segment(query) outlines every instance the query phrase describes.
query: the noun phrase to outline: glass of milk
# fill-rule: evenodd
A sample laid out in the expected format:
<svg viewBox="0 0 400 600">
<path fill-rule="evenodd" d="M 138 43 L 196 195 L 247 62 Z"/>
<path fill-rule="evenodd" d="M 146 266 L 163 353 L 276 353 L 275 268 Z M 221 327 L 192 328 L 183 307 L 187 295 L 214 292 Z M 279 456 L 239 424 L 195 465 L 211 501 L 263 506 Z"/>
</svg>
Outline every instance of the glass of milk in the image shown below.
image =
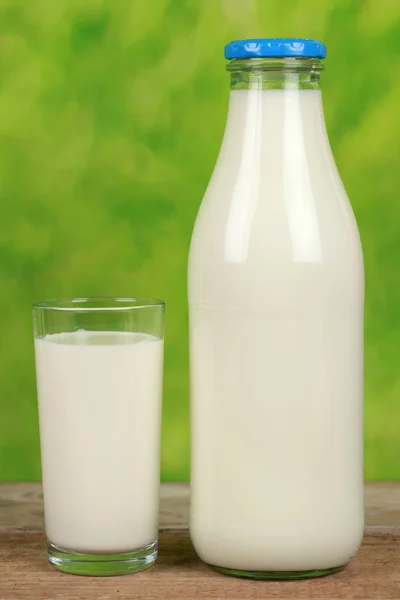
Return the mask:
<svg viewBox="0 0 400 600">
<path fill-rule="evenodd" d="M 156 561 L 158 531 L 160 430 L 163 358 L 164 302 L 143 298 L 77 298 L 52 300 L 34 304 L 35 352 L 39 411 L 45 521 L 49 561 L 59 570 L 80 575 L 117 575 L 136 572 L 150 567 Z"/>
</svg>

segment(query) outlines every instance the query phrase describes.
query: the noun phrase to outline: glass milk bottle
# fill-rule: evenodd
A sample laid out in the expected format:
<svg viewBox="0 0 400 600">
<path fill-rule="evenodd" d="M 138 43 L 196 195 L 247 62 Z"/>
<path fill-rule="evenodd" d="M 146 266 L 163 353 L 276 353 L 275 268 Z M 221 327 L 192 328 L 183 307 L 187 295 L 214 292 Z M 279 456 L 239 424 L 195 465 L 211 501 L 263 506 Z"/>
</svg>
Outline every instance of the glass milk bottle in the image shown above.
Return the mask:
<svg viewBox="0 0 400 600">
<path fill-rule="evenodd" d="M 363 532 L 363 319 L 364 283 L 362 251 L 355 219 L 332 156 L 323 116 L 320 81 L 326 49 L 321 42 L 298 39 L 262 39 L 231 42 L 225 49 L 231 81 L 228 119 L 221 150 L 195 224 L 190 250 L 189 269 L 192 458 L 191 469 L 191 537 L 199 558 L 224 573 L 247 577 L 283 579 L 320 576 L 342 569 L 359 549 Z"/>
</svg>

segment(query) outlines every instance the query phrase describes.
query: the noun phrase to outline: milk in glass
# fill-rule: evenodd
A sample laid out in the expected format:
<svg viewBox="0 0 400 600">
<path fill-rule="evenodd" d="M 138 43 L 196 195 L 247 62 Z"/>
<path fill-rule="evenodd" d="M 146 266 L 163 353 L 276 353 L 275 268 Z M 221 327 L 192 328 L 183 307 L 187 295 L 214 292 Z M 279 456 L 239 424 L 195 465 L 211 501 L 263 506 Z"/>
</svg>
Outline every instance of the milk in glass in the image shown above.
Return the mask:
<svg viewBox="0 0 400 600">
<path fill-rule="evenodd" d="M 123 553 L 152 544 L 157 540 L 159 484 L 159 448 L 163 346 L 163 341 L 147 334 L 109 331 L 78 331 L 49 335 L 35 340 L 46 530 L 47 538 L 56 546 L 84 553 Z"/>
</svg>

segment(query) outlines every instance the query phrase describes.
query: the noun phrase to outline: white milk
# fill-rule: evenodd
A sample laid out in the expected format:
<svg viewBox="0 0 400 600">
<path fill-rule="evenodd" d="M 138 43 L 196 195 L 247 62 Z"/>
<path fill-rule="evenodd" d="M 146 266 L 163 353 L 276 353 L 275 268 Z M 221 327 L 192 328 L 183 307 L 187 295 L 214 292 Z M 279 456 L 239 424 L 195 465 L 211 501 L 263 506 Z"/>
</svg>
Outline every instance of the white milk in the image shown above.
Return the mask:
<svg viewBox="0 0 400 600">
<path fill-rule="evenodd" d="M 77 331 L 79 332 L 51 335 L 35 340 L 46 529 L 47 537 L 52 543 L 65 549 L 86 552 L 116 553 L 138 549 L 157 540 L 159 489 L 159 449 L 163 347 L 163 341 L 149 335 L 134 333 Z"/>
<path fill-rule="evenodd" d="M 363 530 L 363 307 L 364 287 L 362 253 L 355 219 L 334 163 L 325 130 L 320 92 L 316 90 L 231 91 L 228 121 L 221 152 L 196 222 L 191 246 L 189 268 L 192 440 L 191 493 L 191 535 L 196 551 L 205 562 L 225 568 L 261 571 L 297 571 L 331 568 L 346 564 L 359 548 Z"/>
</svg>

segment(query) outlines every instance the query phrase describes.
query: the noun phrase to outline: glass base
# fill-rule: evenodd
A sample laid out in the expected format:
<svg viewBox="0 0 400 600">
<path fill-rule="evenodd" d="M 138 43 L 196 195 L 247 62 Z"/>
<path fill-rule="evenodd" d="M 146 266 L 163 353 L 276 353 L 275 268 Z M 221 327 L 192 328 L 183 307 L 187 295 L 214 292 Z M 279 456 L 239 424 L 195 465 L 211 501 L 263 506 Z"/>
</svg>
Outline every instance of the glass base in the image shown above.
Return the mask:
<svg viewBox="0 0 400 600">
<path fill-rule="evenodd" d="M 151 544 L 139 549 L 128 552 L 116 554 L 92 554 L 77 552 L 67 549 L 61 548 L 50 542 L 47 543 L 48 559 L 51 564 L 57 569 L 63 572 L 77 575 L 92 576 L 113 576 L 139 572 L 144 570 L 152 566 L 157 558 L 158 551 L 157 540 Z"/>
<path fill-rule="evenodd" d="M 264 580 L 289 580 L 313 578 L 322 577 L 339 572 L 344 569 L 345 565 L 328 569 L 321 570 L 299 571 L 273 571 L 269 572 L 257 571 L 248 571 L 225 568 L 212 565 L 208 565 L 214 570 L 220 573 L 236 577 Z"/>
</svg>

